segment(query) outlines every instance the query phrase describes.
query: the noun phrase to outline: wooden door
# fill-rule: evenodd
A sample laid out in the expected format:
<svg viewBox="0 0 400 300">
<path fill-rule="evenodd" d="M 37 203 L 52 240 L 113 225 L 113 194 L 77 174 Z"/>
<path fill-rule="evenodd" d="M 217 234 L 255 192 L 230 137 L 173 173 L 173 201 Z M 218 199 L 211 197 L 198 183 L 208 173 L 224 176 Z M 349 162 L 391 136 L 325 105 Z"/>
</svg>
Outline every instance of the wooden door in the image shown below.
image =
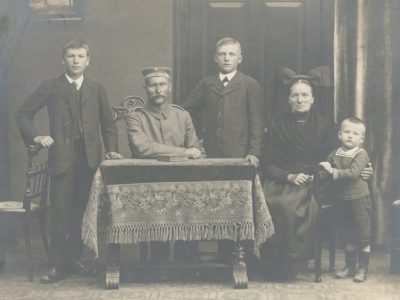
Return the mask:
<svg viewBox="0 0 400 300">
<path fill-rule="evenodd" d="M 287 105 L 287 96 L 279 92 L 280 83 L 276 79 L 276 70 L 278 66 L 286 66 L 302 74 L 319 65 L 329 65 L 332 74 L 333 48 L 333 23 L 334 1 L 328 0 L 247 0 L 235 1 L 199 0 L 175 0 L 175 101 L 180 104 L 197 82 L 202 78 L 217 72 L 213 56 L 216 41 L 227 36 L 233 37 L 240 41 L 244 58 L 238 69 L 257 79 L 263 87 L 264 93 L 266 114 L 270 116 L 284 110 Z M 325 115 L 333 117 L 333 100 L 331 89 L 317 92 L 316 108 Z"/>
</svg>

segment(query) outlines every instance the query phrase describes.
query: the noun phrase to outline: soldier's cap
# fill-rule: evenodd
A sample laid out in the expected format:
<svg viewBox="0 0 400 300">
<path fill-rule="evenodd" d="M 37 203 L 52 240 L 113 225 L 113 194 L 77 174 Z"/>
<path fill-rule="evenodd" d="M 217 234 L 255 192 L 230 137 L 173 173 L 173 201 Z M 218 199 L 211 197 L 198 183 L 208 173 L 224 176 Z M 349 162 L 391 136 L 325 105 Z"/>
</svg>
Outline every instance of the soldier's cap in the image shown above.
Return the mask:
<svg viewBox="0 0 400 300">
<path fill-rule="evenodd" d="M 143 69 L 142 70 L 142 74 L 145 80 L 152 77 L 165 77 L 170 80 L 172 76 L 172 71 L 170 68 L 166 67 L 147 67 Z"/>
</svg>

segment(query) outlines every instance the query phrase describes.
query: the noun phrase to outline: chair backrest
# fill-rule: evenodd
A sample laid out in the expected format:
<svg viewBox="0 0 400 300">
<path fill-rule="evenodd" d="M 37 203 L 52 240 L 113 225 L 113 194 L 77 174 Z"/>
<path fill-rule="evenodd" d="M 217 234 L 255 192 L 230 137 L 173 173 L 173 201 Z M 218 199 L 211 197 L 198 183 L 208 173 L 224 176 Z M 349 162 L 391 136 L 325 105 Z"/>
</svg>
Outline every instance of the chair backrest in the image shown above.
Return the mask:
<svg viewBox="0 0 400 300">
<path fill-rule="evenodd" d="M 32 145 L 27 148 L 28 164 L 26 174 L 26 183 L 24 196 L 23 203 L 23 208 L 26 210 L 30 210 L 31 206 L 31 202 L 38 200 L 40 206 L 44 208 L 47 204 L 49 181 L 48 165 L 46 160 L 38 163 L 34 163 L 34 158 L 37 157 L 41 149 L 39 146 Z"/>
<path fill-rule="evenodd" d="M 115 121 L 122 119 L 126 119 L 125 118 L 126 115 L 134 113 L 136 109 L 144 107 L 144 101 L 141 97 L 132 95 L 133 96 L 128 96 L 123 99 L 121 103 L 121 106 L 114 106 L 112 107 L 114 114 L 113 116 Z"/>
</svg>

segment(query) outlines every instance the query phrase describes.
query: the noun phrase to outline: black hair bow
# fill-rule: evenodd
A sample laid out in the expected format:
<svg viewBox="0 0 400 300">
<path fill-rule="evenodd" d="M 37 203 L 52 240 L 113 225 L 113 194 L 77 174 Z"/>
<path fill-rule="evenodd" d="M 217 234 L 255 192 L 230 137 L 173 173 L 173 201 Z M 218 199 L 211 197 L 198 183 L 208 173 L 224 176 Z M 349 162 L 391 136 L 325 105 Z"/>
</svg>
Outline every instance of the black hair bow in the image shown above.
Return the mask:
<svg viewBox="0 0 400 300">
<path fill-rule="evenodd" d="M 282 79 L 282 82 L 286 85 L 291 85 L 296 81 L 300 79 L 304 79 L 310 81 L 313 86 L 328 87 L 330 86 L 330 77 L 329 68 L 326 66 L 321 66 L 313 69 L 309 71 L 308 75 L 299 75 L 295 73 L 292 69 L 284 67 L 278 67 L 278 71 Z"/>
</svg>

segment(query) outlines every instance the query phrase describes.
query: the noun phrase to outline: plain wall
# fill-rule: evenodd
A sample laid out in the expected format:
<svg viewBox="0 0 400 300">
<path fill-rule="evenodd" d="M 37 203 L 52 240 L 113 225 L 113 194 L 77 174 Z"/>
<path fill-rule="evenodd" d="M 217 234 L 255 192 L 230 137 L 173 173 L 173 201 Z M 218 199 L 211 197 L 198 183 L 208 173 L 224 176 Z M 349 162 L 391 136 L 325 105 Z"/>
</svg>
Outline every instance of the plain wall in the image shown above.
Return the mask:
<svg viewBox="0 0 400 300">
<path fill-rule="evenodd" d="M 85 0 L 83 21 L 53 21 L 29 19 L 24 33 L 15 50 L 15 58 L 11 66 L 8 78 L 8 89 L 9 143 L 9 153 L 11 192 L 12 199 L 17 199 L 23 195 L 22 189 L 25 180 L 26 156 L 25 149 L 14 120 L 15 111 L 44 79 L 58 77 L 63 71 L 61 50 L 64 42 L 73 37 L 85 38 L 91 47 L 90 64 L 87 70 L 88 76 L 102 83 L 108 93 L 110 105 L 120 105 L 122 99 L 128 95 L 137 95 L 145 98 L 141 69 L 146 66 L 159 65 L 173 67 L 173 5 L 172 0 Z M 125 157 L 130 157 L 125 124 L 118 122 L 119 145 L 120 151 Z M 44 135 L 48 133 L 47 116 L 47 111 L 44 109 L 36 115 L 35 123 Z M 25 10 L 26 6 L 22 6 L 18 9 Z M 27 14 L 22 10 L 19 15 Z"/>
</svg>

